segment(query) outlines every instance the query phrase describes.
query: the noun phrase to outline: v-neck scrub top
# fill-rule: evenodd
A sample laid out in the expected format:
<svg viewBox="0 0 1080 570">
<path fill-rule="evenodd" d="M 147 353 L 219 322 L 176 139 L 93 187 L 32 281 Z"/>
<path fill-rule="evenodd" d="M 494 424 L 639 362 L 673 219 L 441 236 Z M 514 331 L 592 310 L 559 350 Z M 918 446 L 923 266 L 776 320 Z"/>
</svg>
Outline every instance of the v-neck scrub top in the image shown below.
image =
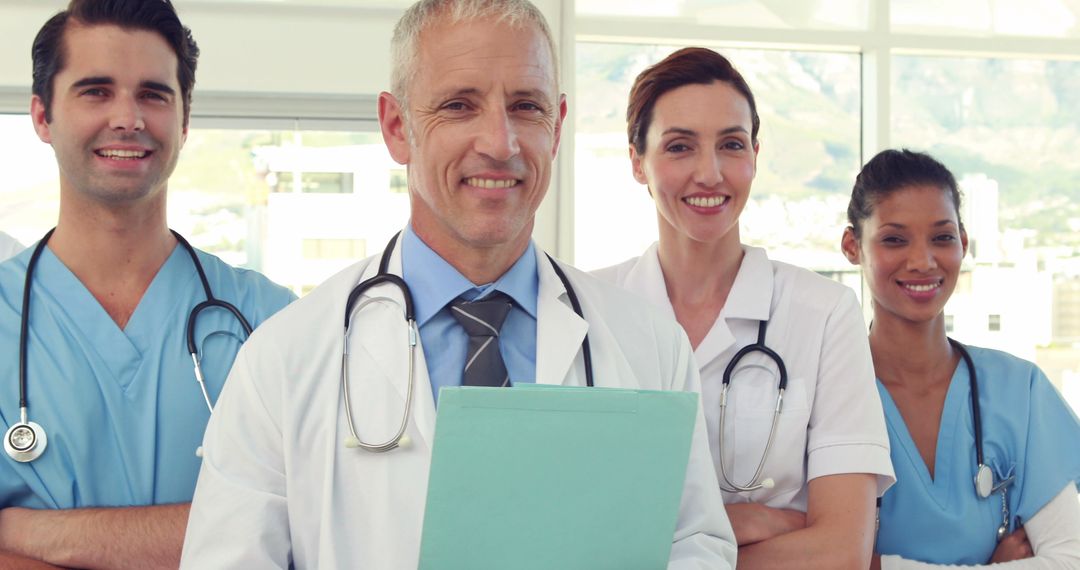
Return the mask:
<svg viewBox="0 0 1080 570">
<path fill-rule="evenodd" d="M 30 463 L 20 463 L 0 454 L 0 507 L 61 508 L 148 505 L 191 501 L 201 461 L 195 454 L 210 414 L 195 379 L 185 335 L 189 311 L 206 297 L 189 253 L 178 245 L 157 273 L 122 331 L 82 283 L 48 248 L 43 251 L 34 272 L 31 295 L 27 382 L 29 419 L 42 425 L 49 439 L 43 455 Z M 0 266 L 0 430 L 19 421 L 19 329 L 26 267 L 33 250 L 28 249 Z M 295 298 L 292 293 L 255 272 L 233 268 L 212 255 L 197 252 L 215 297 L 235 304 L 254 327 Z M 227 311 L 211 308 L 200 313 L 195 333 L 210 399 L 215 401 L 245 334 L 240 325 Z"/>
<path fill-rule="evenodd" d="M 882 499 L 877 547 L 878 553 L 936 564 L 987 564 L 996 546 L 996 531 L 1003 519 L 1000 492 L 984 500 L 976 496 L 973 481 L 977 469 L 968 368 L 962 359 L 952 377 L 945 399 L 937 443 L 933 479 L 915 445 L 899 411 L 884 385 L 878 383 L 887 421 L 897 482 Z M 1017 478 L 1008 491 L 1010 518 L 1018 516 L 1026 522 L 1070 482 L 1080 484 L 1080 421 L 1037 366 L 1001 351 L 968 346 L 977 373 L 985 463 L 995 471 L 998 480 L 1014 473 Z"/>
<path fill-rule="evenodd" d="M 879 398 L 875 392 L 873 368 L 863 317 L 853 290 L 805 269 L 768 259 L 764 249 L 743 245 L 744 257 L 723 310 L 694 353 L 701 375 L 702 395 L 710 447 L 718 477 L 721 453 L 725 459 L 729 478 L 740 485 L 750 481 L 767 442 L 777 395 L 778 377 L 775 365 L 762 353 L 747 354 L 734 371 L 729 392 L 723 442 L 719 432 L 719 405 L 724 369 L 739 349 L 756 341 L 760 321 L 768 320 L 766 345 L 783 357 L 788 374 L 788 384 L 775 439 L 761 476 L 774 479 L 776 487 L 741 493 L 723 492 L 725 503 L 753 502 L 772 507 L 807 511 L 807 481 L 824 475 L 864 473 L 876 475 L 879 495 L 895 481 L 889 458 L 889 444 Z M 674 318 L 655 243 L 640 257 L 593 273 L 599 277 L 629 289 Z"/>
</svg>

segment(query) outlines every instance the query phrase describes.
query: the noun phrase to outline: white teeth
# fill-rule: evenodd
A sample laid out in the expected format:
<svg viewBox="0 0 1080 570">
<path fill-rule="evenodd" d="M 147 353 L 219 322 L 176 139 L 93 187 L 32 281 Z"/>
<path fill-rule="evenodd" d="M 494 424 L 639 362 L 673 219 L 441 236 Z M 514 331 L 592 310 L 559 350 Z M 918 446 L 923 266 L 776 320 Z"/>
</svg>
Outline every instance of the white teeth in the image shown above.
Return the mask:
<svg viewBox="0 0 1080 570">
<path fill-rule="evenodd" d="M 515 186 L 519 181 L 515 179 L 487 179 L 475 177 L 470 177 L 465 179 L 466 184 L 475 187 L 489 189 L 503 189 Z"/>
<path fill-rule="evenodd" d="M 105 149 L 97 151 L 98 155 L 106 158 L 127 159 L 144 158 L 147 153 L 146 151 L 132 150 Z"/>
<path fill-rule="evenodd" d="M 910 290 L 917 292 L 927 292 L 935 289 L 939 287 L 941 283 L 931 283 L 933 284 L 920 285 L 908 284 L 904 284 L 904 287 Z"/>
<path fill-rule="evenodd" d="M 728 200 L 728 196 L 719 196 L 701 197 L 695 196 L 693 197 L 689 197 L 682 199 L 689 205 L 697 207 L 707 207 L 705 208 L 717 207 L 723 204 Z"/>
</svg>

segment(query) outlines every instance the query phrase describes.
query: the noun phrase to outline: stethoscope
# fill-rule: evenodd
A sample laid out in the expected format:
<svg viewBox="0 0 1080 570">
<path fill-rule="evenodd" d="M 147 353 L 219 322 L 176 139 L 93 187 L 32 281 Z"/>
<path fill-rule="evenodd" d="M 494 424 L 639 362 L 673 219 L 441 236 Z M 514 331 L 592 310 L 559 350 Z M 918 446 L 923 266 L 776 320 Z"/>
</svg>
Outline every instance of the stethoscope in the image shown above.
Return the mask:
<svg viewBox="0 0 1080 570">
<path fill-rule="evenodd" d="M 30 462 L 41 456 L 47 447 L 47 434 L 40 424 L 28 419 L 27 374 L 27 355 L 30 301 L 32 278 L 38 260 L 55 228 L 44 235 L 35 248 L 27 265 L 22 304 L 19 344 L 19 393 L 20 421 L 9 428 L 4 436 L 4 448 L 8 455 L 17 462 Z M 246 335 L 251 335 L 252 326 L 234 305 L 214 297 L 203 268 L 192 246 L 177 232 L 170 230 L 181 246 L 187 251 L 196 269 L 207 299 L 196 305 L 189 314 L 186 326 L 187 345 L 193 361 L 196 379 L 208 407 L 211 412 L 213 407 L 205 385 L 195 339 L 195 327 L 198 316 L 205 308 L 218 307 L 227 310 L 239 321 Z M 201 447 L 195 453 L 201 457 Z"/>
<path fill-rule="evenodd" d="M 762 319 L 759 324 L 757 341 L 740 349 L 727 365 L 723 374 L 720 400 L 719 439 L 722 445 L 724 441 L 724 430 L 728 393 L 734 369 L 742 358 L 753 352 L 761 352 L 774 362 L 779 372 L 778 392 L 769 434 L 761 458 L 751 479 L 746 484 L 739 484 L 728 478 L 723 452 L 719 460 L 720 472 L 720 488 L 728 492 L 748 492 L 764 488 L 771 489 L 776 484 L 772 478 L 760 479 L 766 461 L 774 439 L 781 411 L 788 378 L 785 364 L 781 356 L 765 344 L 767 321 Z"/>
<path fill-rule="evenodd" d="M 999 542 L 1009 533 L 1009 511 L 1007 497 L 1008 486 L 1015 480 L 1015 475 L 1011 474 L 1000 482 L 995 483 L 995 476 L 992 469 L 985 463 L 983 448 L 981 413 L 978 394 L 977 374 L 971 356 L 963 345 L 951 338 L 947 338 L 949 342 L 960 354 L 968 369 L 977 467 L 974 483 L 976 494 L 980 499 L 986 499 L 1000 491 L 1002 500 L 1002 521 L 996 532 L 996 537 Z"/>
<path fill-rule="evenodd" d="M 345 414 L 349 433 L 344 442 L 345 448 L 359 448 L 369 452 L 382 453 L 409 446 L 410 438 L 405 434 L 410 416 L 414 387 L 414 358 L 419 335 L 415 320 L 411 290 L 401 277 L 388 272 L 389 261 L 401 232 L 390 239 L 382 254 L 377 275 L 358 284 L 350 291 L 345 308 L 342 360 L 341 387 L 344 397 Z M 348 366 L 349 333 L 351 329 L 353 315 L 372 302 L 388 302 L 401 305 L 394 300 L 385 296 L 367 298 L 357 306 L 356 301 L 367 291 L 380 284 L 389 284 L 398 288 L 404 300 L 403 311 L 408 330 L 408 377 L 405 403 L 401 421 L 395 434 L 389 439 L 381 443 L 366 443 L 358 436 L 351 411 Z M 580 318 L 584 318 L 579 300 L 571 284 L 563 271 L 549 254 L 548 259 L 564 287 L 573 310 Z M 587 386 L 594 387 L 590 344 L 586 334 L 581 346 Z"/>
<path fill-rule="evenodd" d="M 981 499 L 986 499 L 1000 491 L 1002 500 L 1002 521 L 996 531 L 996 540 L 1001 541 L 1008 533 L 1010 528 L 1009 519 L 1010 512 L 1008 507 L 1007 494 L 1008 487 L 1015 479 L 1015 475 L 1011 474 L 1004 479 L 996 483 L 993 469 L 986 464 L 983 451 L 983 445 L 980 402 L 979 404 L 977 375 L 972 358 L 964 346 L 953 338 L 947 338 L 948 342 L 960 354 L 968 369 L 969 387 L 972 410 L 972 418 L 976 457 L 976 474 L 974 478 L 975 493 Z M 881 498 L 877 498 L 877 507 L 880 512 Z"/>
</svg>

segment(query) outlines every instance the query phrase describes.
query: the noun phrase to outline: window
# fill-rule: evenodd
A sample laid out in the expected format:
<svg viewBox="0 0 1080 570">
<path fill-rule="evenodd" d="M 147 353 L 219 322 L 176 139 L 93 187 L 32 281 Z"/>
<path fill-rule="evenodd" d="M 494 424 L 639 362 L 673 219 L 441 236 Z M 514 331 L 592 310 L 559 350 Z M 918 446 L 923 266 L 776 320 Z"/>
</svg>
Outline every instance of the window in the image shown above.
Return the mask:
<svg viewBox="0 0 1080 570">
<path fill-rule="evenodd" d="M 946 333 L 952 333 L 954 329 L 954 316 L 950 314 L 946 314 L 944 318 L 945 318 L 945 327 Z"/>
<path fill-rule="evenodd" d="M 267 174 L 267 182 L 271 188 L 271 192 L 329 193 L 353 193 L 353 175 L 349 172 L 301 172 L 298 178 L 294 172 L 272 172 Z"/>
<path fill-rule="evenodd" d="M 989 314 L 988 317 L 988 330 L 994 332 L 1001 330 L 1001 315 L 997 314 Z"/>
<path fill-rule="evenodd" d="M 360 239 L 303 239 L 303 259 L 328 259 L 353 261 L 367 256 L 366 245 L 366 240 Z"/>
<path fill-rule="evenodd" d="M 1008 35 L 1054 37 L 1080 37 L 1080 5 L 1068 0 L 952 0 L 945 2 L 934 0 L 891 0 L 889 4 L 893 29 L 900 32 L 975 35 L 987 36 L 998 35 Z"/>
<path fill-rule="evenodd" d="M 407 171 L 403 168 L 390 170 L 390 192 L 398 194 L 407 194 L 408 190 Z"/>
<path fill-rule="evenodd" d="M 367 255 L 367 243 L 384 243 L 408 222 L 408 195 L 390 192 L 391 171 L 401 169 L 389 156 L 378 133 L 191 128 L 169 186 L 168 217 L 170 226 L 184 235 L 195 246 L 216 255 L 231 264 L 258 270 L 277 282 L 301 294 L 349 264 Z M 12 163 L 0 192 L 0 228 L 29 246 L 56 223 L 59 202 L 58 177 L 53 149 L 36 138 L 27 115 L 0 115 L 0 152 L 21 158 Z"/>
</svg>

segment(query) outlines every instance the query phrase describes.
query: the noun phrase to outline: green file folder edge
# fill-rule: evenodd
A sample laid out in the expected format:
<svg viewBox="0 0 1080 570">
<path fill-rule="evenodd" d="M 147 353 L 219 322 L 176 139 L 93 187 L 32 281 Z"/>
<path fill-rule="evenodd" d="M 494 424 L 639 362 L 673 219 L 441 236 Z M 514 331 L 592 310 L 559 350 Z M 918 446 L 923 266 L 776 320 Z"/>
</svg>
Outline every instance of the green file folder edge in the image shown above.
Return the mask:
<svg viewBox="0 0 1080 570">
<path fill-rule="evenodd" d="M 697 409 L 696 393 L 527 385 L 510 388 L 443 388 L 440 394 L 419 565 L 425 570 L 498 568 L 560 570 L 612 568 L 621 570 L 666 568 L 678 514 Z"/>
</svg>

